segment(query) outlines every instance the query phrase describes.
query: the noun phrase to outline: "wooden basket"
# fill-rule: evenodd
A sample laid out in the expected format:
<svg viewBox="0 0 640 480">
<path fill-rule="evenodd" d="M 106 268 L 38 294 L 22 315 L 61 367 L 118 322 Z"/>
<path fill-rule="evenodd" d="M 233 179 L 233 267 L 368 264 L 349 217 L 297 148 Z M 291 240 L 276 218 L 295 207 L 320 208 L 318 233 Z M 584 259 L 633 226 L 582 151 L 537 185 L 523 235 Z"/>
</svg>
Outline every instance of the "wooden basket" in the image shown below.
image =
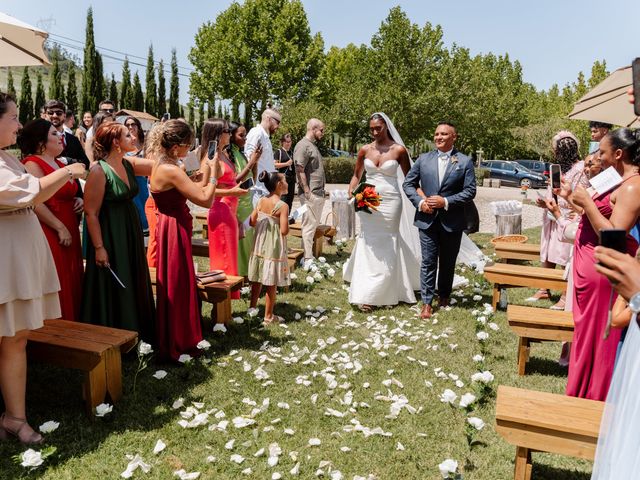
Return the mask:
<svg viewBox="0 0 640 480">
<path fill-rule="evenodd" d="M 491 239 L 491 244 L 495 245 L 500 242 L 515 243 L 527 243 L 528 237 L 524 235 L 518 234 L 512 234 L 510 235 L 506 235 L 495 237 Z"/>
</svg>

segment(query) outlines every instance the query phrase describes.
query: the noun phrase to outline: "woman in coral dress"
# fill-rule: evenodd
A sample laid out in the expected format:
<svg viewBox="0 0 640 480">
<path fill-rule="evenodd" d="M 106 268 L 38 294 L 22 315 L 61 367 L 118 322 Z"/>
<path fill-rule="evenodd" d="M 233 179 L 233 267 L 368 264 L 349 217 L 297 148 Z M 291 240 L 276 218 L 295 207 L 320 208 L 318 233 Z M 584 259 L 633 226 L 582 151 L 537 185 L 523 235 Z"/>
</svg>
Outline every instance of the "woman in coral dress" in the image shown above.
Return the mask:
<svg viewBox="0 0 640 480">
<path fill-rule="evenodd" d="M 607 278 L 597 273 L 595 269 L 594 249 L 599 244 L 600 230 L 615 228 L 629 231 L 635 224 L 640 213 L 640 177 L 638 173 L 638 159 L 634 153 L 636 140 L 632 130 L 619 129 L 605 136 L 600 143 L 600 157 L 603 168 L 614 167 L 622 177 L 623 181 L 616 189 L 592 198 L 584 187 L 577 187 L 569 199 L 576 205 L 585 209 L 576 235 L 573 268 L 574 290 L 573 317 L 575 326 L 569 366 L 569 373 L 566 391 L 568 395 L 604 401 L 608 391 L 613 372 L 616 353 L 621 333 L 620 329 L 611 329 L 607 338 L 604 338 L 608 316 L 609 300 L 612 290 Z M 626 252 L 634 256 L 639 244 L 627 234 Z"/>
<path fill-rule="evenodd" d="M 83 266 L 78 214 L 82 213 L 83 199 L 77 196 L 79 188 L 77 182 L 69 181 L 44 203 L 36 206 L 35 211 L 46 237 L 54 259 L 61 288 L 59 292 L 62 318 L 74 321 L 79 320 L 82 295 Z M 61 135 L 49 121 L 42 119 L 36 119 L 26 124 L 19 137 L 18 142 L 21 149 L 26 170 L 37 178 L 41 178 L 66 166 L 56 158 L 64 148 Z"/>
<path fill-rule="evenodd" d="M 194 136 L 190 126 L 182 120 L 170 120 L 157 126 L 150 132 L 147 154 L 157 161 L 150 176 L 151 192 L 158 210 L 158 221 L 156 231 L 157 251 L 157 298 L 156 321 L 157 341 L 160 358 L 177 361 L 182 354 L 198 354 L 197 345 L 202 339 L 201 320 L 191 243 L 192 233 L 192 217 L 186 202 L 190 201 L 205 208 L 211 207 L 217 183 L 215 176 L 211 176 L 211 162 L 215 170 L 216 157 L 212 162 L 204 161 L 201 166 L 202 179 L 197 182 L 192 181 L 178 164 L 178 160 L 186 156 Z"/>
<path fill-rule="evenodd" d="M 222 175 L 218 180 L 218 185 L 215 198 L 208 215 L 208 233 L 211 270 L 221 269 L 228 275 L 238 275 L 238 253 L 239 231 L 237 218 L 238 198 L 247 194 L 248 190 L 239 188 L 236 179 L 236 168 L 227 152 L 230 140 L 230 129 L 227 121 L 222 119 L 209 119 L 203 126 L 201 148 L 203 159 L 208 153 L 208 146 L 210 141 L 217 141 L 217 153 L 222 171 Z M 232 298 L 238 299 L 240 294 L 236 291 L 232 293 Z"/>
</svg>

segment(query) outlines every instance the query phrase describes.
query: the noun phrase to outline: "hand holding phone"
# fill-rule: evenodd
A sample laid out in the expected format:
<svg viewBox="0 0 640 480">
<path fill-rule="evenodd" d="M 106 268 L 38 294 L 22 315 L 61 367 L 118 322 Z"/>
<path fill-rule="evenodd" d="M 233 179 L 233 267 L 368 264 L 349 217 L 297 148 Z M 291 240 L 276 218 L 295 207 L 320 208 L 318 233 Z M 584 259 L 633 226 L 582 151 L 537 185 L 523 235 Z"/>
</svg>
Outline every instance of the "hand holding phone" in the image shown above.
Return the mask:
<svg viewBox="0 0 640 480">
<path fill-rule="evenodd" d="M 626 230 L 622 229 L 600 229 L 600 245 L 607 248 L 610 248 L 622 253 L 626 253 L 627 246 L 626 239 L 627 234 Z"/>
<path fill-rule="evenodd" d="M 239 184 L 239 187 L 244 190 L 248 190 L 249 189 L 255 185 L 254 179 L 251 177 L 250 177 L 246 179 L 246 180 Z"/>
<path fill-rule="evenodd" d="M 208 160 L 212 160 L 217 152 L 218 143 L 217 140 L 211 140 L 208 145 Z"/>
</svg>

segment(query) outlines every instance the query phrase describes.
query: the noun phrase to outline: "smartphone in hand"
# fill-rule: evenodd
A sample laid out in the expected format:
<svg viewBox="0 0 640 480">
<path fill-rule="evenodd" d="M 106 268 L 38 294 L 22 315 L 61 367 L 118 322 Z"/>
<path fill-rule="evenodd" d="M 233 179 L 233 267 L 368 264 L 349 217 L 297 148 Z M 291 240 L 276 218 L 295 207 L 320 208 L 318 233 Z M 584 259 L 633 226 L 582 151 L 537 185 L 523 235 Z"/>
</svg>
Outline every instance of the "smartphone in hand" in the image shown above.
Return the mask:
<svg viewBox="0 0 640 480">
<path fill-rule="evenodd" d="M 600 229 L 600 245 L 607 248 L 610 248 L 622 253 L 626 253 L 627 248 L 626 239 L 627 234 L 626 230 L 622 229 Z"/>
<path fill-rule="evenodd" d="M 242 190 L 247 190 L 255 185 L 254 179 L 251 177 L 250 177 L 246 179 L 246 180 L 239 184 L 239 188 L 244 189 Z"/>
<path fill-rule="evenodd" d="M 211 160 L 213 159 L 216 153 L 218 144 L 217 140 L 211 140 L 208 145 L 208 159 Z"/>
</svg>

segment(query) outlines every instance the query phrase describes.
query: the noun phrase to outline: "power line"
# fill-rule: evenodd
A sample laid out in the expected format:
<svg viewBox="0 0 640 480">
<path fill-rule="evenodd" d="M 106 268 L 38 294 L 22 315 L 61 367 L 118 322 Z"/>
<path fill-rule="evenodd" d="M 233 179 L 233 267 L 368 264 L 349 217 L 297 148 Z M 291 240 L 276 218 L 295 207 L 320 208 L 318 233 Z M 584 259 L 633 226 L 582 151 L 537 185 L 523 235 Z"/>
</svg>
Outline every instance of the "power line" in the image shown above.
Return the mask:
<svg viewBox="0 0 640 480">
<path fill-rule="evenodd" d="M 58 38 L 69 41 L 74 42 L 82 46 L 82 48 L 78 47 L 79 46 L 65 45 L 78 50 L 84 51 L 85 42 L 80 41 L 72 38 L 56 34 L 50 33 L 49 32 L 49 36 Z M 136 58 L 142 60 L 147 60 L 147 58 L 115 50 L 105 47 L 100 46 L 96 46 L 96 49 L 99 50 L 111 52 L 116 54 L 123 55 L 129 58 Z M 183 67 L 178 65 L 178 68 L 189 71 L 195 71 L 195 69 L 188 67 Z M 155 64 L 159 64 L 159 61 L 154 61 Z M 59 40 L 55 42 L 62 44 Z M 112 56 L 107 58 L 113 58 Z M 147 66 L 145 64 L 141 66 Z"/>
</svg>

